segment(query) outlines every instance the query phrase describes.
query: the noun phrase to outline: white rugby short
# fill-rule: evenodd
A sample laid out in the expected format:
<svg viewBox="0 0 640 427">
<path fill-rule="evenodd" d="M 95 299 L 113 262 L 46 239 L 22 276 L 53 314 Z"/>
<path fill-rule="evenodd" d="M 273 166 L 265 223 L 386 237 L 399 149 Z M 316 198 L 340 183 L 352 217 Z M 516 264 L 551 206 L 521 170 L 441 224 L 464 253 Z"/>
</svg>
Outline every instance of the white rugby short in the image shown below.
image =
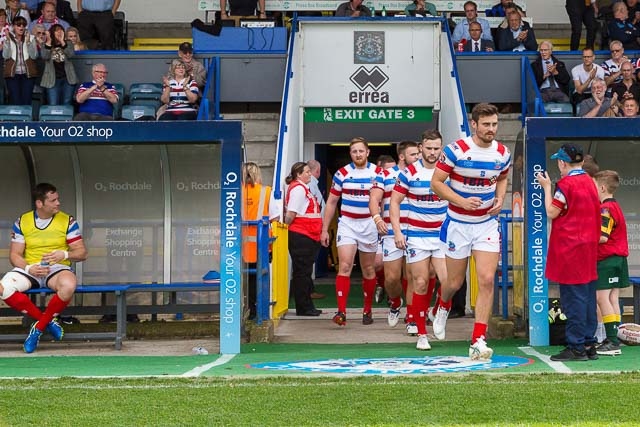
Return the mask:
<svg viewBox="0 0 640 427">
<path fill-rule="evenodd" d="M 454 221 L 447 218 L 444 222 L 441 228 L 440 239 L 444 245 L 443 249 L 446 256 L 455 259 L 463 259 L 469 257 L 472 250 L 499 253 L 501 240 L 499 222 L 497 218 L 492 219 L 481 223 L 463 223 Z"/>
<path fill-rule="evenodd" d="M 415 237 L 411 236 L 407 238 L 407 250 L 406 261 L 408 264 L 422 261 L 430 257 L 437 258 L 444 258 L 445 255 L 442 249 L 443 247 L 442 242 L 436 237 Z"/>
<path fill-rule="evenodd" d="M 45 277 L 37 277 L 32 275 L 28 273 L 23 269 L 15 267 L 13 271 L 19 272 L 29 277 L 33 281 L 37 282 L 40 288 L 48 287 L 47 283 L 50 278 L 55 275 L 61 271 L 66 270 L 72 271 L 71 267 L 63 264 L 55 264 L 49 266 L 49 274 Z"/>
<path fill-rule="evenodd" d="M 342 217 L 339 220 L 336 241 L 336 246 L 351 245 L 357 245 L 357 249 L 362 252 L 373 253 L 377 252 L 378 242 L 378 232 L 372 219 L 369 218 L 358 220 Z"/>
<path fill-rule="evenodd" d="M 382 236 L 382 245 L 383 262 L 389 262 L 398 260 L 405 256 L 405 251 L 396 247 L 393 235 Z"/>
</svg>

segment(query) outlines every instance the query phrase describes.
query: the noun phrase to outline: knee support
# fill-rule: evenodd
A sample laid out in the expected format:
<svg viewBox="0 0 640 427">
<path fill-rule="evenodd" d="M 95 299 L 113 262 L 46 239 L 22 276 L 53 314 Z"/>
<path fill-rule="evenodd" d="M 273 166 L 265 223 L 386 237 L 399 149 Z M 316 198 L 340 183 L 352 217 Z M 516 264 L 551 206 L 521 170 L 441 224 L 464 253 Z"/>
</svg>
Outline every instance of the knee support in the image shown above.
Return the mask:
<svg viewBox="0 0 640 427">
<path fill-rule="evenodd" d="M 0 281 L 2 285 L 3 289 L 2 295 L 0 295 L 0 299 L 4 300 L 12 296 L 16 292 L 24 292 L 30 288 L 31 284 L 29 279 L 23 275 L 19 273 L 14 271 L 10 271 L 4 275 L 4 276 Z"/>
</svg>

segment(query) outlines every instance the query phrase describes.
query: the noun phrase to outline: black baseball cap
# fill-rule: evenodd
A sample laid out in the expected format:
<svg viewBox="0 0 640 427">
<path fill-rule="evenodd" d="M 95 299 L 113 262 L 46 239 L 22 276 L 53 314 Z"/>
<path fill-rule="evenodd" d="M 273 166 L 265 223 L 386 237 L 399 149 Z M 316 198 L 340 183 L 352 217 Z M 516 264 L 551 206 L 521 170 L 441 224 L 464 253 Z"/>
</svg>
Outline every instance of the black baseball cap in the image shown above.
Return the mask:
<svg viewBox="0 0 640 427">
<path fill-rule="evenodd" d="M 584 156 L 583 151 L 581 147 L 573 144 L 563 144 L 557 152 L 551 156 L 551 159 L 555 159 L 562 160 L 569 163 L 576 163 L 584 161 Z"/>
<path fill-rule="evenodd" d="M 181 52 L 186 53 L 192 53 L 193 51 L 193 47 L 191 43 L 189 42 L 184 42 L 180 44 L 179 49 Z"/>
</svg>

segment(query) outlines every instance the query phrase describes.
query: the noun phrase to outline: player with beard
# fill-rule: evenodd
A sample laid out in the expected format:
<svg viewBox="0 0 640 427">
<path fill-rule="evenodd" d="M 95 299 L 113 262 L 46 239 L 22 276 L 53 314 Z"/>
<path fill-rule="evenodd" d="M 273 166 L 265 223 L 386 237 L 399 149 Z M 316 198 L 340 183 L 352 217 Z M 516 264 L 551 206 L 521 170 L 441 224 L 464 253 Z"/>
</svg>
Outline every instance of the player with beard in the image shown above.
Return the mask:
<svg viewBox="0 0 640 427">
<path fill-rule="evenodd" d="M 329 244 L 328 229 L 336 210 L 338 201 L 342 199 L 336 242 L 339 264 L 339 269 L 336 278 L 336 290 L 338 309 L 332 321 L 340 326 L 346 325 L 346 306 L 351 284 L 350 277 L 356 253 L 359 251 L 359 258 L 363 279 L 364 306 L 362 322 L 366 325 L 373 324 L 371 308 L 376 284 L 374 265 L 378 241 L 378 231 L 369 211 L 369 196 L 371 187 L 377 175 L 382 169 L 368 162 L 369 150 L 368 144 L 364 138 L 358 137 L 351 140 L 349 148 L 352 162 L 339 169 L 334 175 L 332 185 L 325 209 L 321 237 L 321 242 L 326 248 Z"/>
<path fill-rule="evenodd" d="M 441 296 L 433 323 L 434 335 L 439 339 L 444 339 L 446 323 L 454 293 L 461 287 L 466 275 L 469 255 L 474 255 L 478 285 L 478 292 L 475 309 L 475 318 L 469 355 L 472 360 L 489 360 L 494 352 L 486 343 L 487 328 L 493 302 L 494 280 L 500 253 L 500 229 L 496 217 L 501 211 L 507 188 L 507 178 L 512 156 L 508 148 L 494 139 L 498 128 L 498 109 L 492 104 L 480 103 L 473 107 L 471 125 L 474 132 L 473 136 L 461 139 L 446 146 L 436 166 L 431 185 L 434 192 L 449 203 L 446 218 L 441 228 L 440 239 L 445 244 L 446 264 L 448 279 L 441 287 Z"/>
<path fill-rule="evenodd" d="M 384 284 L 388 297 L 390 308 L 387 320 L 390 327 L 395 327 L 399 321 L 403 287 L 402 282 L 402 275 L 404 264 L 404 250 L 396 248 L 393 238 L 393 232 L 390 227 L 389 210 L 389 205 L 391 194 L 399 173 L 418 158 L 419 154 L 418 144 L 413 141 L 404 141 L 398 144 L 398 163 L 381 171 L 376 178 L 370 192 L 369 209 L 381 238 L 381 246 L 384 269 Z M 407 203 L 401 206 L 402 212 L 400 221 L 405 225 Z"/>
<path fill-rule="evenodd" d="M 418 339 L 416 349 L 429 351 L 431 347 L 427 338 L 426 323 L 427 310 L 429 305 L 428 294 L 428 282 L 430 275 L 430 261 L 442 285 L 446 280 L 447 274 L 442 246 L 439 240 L 440 228 L 445 217 L 447 209 L 447 202 L 439 198 L 433 191 L 430 184 L 442 147 L 442 135 L 435 129 L 424 132 L 420 147 L 422 158 L 410 165 L 398 175 L 398 179 L 391 196 L 390 207 L 391 222 L 394 234 L 394 241 L 397 248 L 406 251 L 407 270 L 410 286 L 413 290 L 412 303 L 413 316 L 416 321 Z M 400 226 L 400 205 L 407 198 L 409 204 L 406 230 L 403 232 Z"/>
</svg>

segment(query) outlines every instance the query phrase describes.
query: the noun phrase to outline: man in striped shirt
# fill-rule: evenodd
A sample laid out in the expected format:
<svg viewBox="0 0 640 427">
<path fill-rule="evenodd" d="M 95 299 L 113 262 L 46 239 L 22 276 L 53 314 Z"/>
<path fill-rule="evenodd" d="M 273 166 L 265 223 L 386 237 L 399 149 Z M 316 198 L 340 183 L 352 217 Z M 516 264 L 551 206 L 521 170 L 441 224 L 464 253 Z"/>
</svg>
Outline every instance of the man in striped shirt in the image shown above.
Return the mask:
<svg viewBox="0 0 640 427">
<path fill-rule="evenodd" d="M 453 295 L 461 286 L 465 278 L 469 256 L 474 255 L 478 282 L 478 293 L 475 310 L 475 320 L 469 354 L 471 359 L 489 360 L 494 351 L 486 345 L 486 333 L 493 302 L 494 278 L 499 258 L 500 238 L 499 224 L 496 217 L 501 211 L 507 188 L 507 177 L 511 161 L 511 155 L 508 148 L 494 139 L 498 128 L 498 110 L 493 104 L 480 103 L 472 109 L 471 125 L 474 132 L 473 136 L 461 139 L 446 146 L 438 162 L 431 183 L 432 188 L 439 197 L 449 202 L 447 216 L 441 228 L 440 239 L 444 243 L 448 280 L 442 285 L 441 296 L 433 323 L 434 335 L 444 340 L 446 323 Z"/>
<path fill-rule="evenodd" d="M 337 207 L 338 201 L 342 199 L 336 242 L 339 262 L 339 269 L 336 279 L 336 291 L 338 306 L 338 311 L 333 318 L 333 322 L 340 326 L 346 325 L 346 304 L 351 284 L 350 277 L 356 253 L 358 250 L 363 279 L 364 304 L 362 321 L 366 326 L 373 323 L 371 309 L 376 283 L 374 264 L 378 241 L 378 231 L 369 211 L 369 193 L 372 185 L 381 169 L 368 161 L 370 151 L 365 138 L 357 137 L 350 141 L 350 155 L 352 162 L 338 170 L 334 175 L 331 189 L 325 208 L 321 237 L 321 244 L 326 247 L 330 246 L 328 229 Z"/>
<path fill-rule="evenodd" d="M 446 282 L 446 269 L 443 250 L 439 240 L 440 228 L 447 210 L 447 202 L 441 199 L 432 191 L 430 183 L 442 148 L 442 138 L 440 132 L 434 129 L 424 133 L 420 147 L 421 159 L 408 166 L 399 175 L 391 197 L 390 212 L 394 235 L 394 242 L 397 248 L 406 250 L 407 271 L 412 291 L 411 311 L 416 322 L 418 339 L 416 349 L 429 351 L 431 347 L 427 338 L 426 319 L 429 300 L 428 283 L 430 279 L 430 264 L 432 264 L 441 283 Z M 404 231 L 400 228 L 400 207 L 405 198 L 408 204 L 407 225 Z"/>
</svg>

